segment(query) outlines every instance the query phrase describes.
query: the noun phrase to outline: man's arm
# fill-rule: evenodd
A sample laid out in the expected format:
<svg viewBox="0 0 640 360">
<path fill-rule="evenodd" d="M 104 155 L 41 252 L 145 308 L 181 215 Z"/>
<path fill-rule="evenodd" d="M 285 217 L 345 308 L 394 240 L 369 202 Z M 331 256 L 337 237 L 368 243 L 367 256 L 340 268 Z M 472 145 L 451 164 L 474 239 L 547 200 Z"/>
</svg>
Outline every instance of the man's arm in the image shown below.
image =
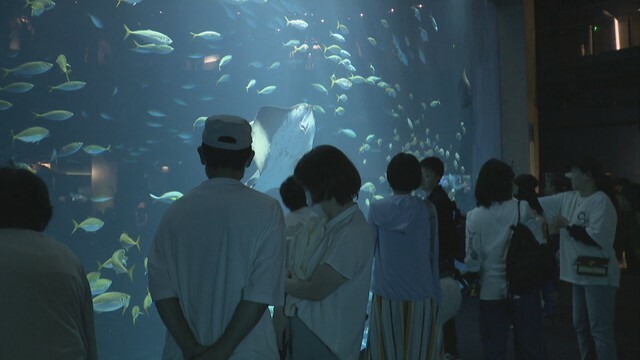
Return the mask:
<svg viewBox="0 0 640 360">
<path fill-rule="evenodd" d="M 213 360 L 228 359 L 233 353 L 240 343 L 257 324 L 267 309 L 268 305 L 254 302 L 246 300 L 242 300 L 236 308 L 229 324 L 219 339 L 202 354 L 194 358 L 195 360 L 211 359 Z"/>
<path fill-rule="evenodd" d="M 200 354 L 206 350 L 206 348 L 197 342 L 189 325 L 185 318 L 181 308 L 179 299 L 176 297 L 159 300 L 154 302 L 160 316 L 166 327 L 180 348 L 183 354 L 185 359 L 190 359 Z"/>
<path fill-rule="evenodd" d="M 576 240 L 590 246 L 596 247 L 602 249 L 602 246 L 595 241 L 588 233 L 586 228 L 578 225 L 569 225 L 569 220 L 562 216 L 558 215 L 553 218 L 552 224 L 556 226 L 560 229 L 564 228 L 568 231 L 569 235 Z"/>
<path fill-rule="evenodd" d="M 602 248 L 588 233 L 586 228 L 578 225 L 566 225 L 566 229 L 571 237 L 587 245 L 595 247 L 602 249 Z"/>
</svg>

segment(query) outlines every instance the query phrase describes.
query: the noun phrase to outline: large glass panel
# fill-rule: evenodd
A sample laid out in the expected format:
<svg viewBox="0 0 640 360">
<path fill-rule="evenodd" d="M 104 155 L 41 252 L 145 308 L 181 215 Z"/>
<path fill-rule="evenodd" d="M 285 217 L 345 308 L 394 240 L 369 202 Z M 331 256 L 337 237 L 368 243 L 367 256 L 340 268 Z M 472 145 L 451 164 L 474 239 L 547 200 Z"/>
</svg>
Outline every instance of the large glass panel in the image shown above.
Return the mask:
<svg viewBox="0 0 640 360">
<path fill-rule="evenodd" d="M 55 215 L 47 231 L 77 252 L 88 273 L 94 271 L 127 242 L 141 241 L 125 252 L 131 277 L 101 267 L 101 277 L 113 280 L 110 290 L 132 295 L 128 308 L 96 315 L 96 329 L 101 359 L 136 359 L 159 358 L 165 331 L 153 306 L 147 308 L 146 255 L 162 213 L 171 202 L 206 178 L 196 153 L 205 116 L 221 113 L 237 114 L 254 122 L 254 146 L 259 158 L 247 171 L 244 182 L 277 197 L 277 187 L 292 171 L 296 160 L 314 145 L 331 144 L 343 150 L 358 167 L 364 184 L 358 202 L 365 213 L 370 203 L 391 193 L 385 178 L 386 164 L 397 152 L 409 152 L 419 158 L 438 155 L 447 165 L 442 185 L 465 212 L 474 206 L 472 176 L 479 160 L 499 154 L 499 117 L 495 12 L 493 4 L 470 0 L 434 1 L 296 0 L 203 0 L 181 1 L 157 0 L 32 0 L 2 2 L 0 9 L 0 61 L 3 73 L 0 82 L 0 158 L 39 173 L 50 187 Z M 90 217 L 104 221 L 102 228 L 77 226 Z M 143 310 L 136 320 L 131 316 L 134 305 Z"/>
</svg>

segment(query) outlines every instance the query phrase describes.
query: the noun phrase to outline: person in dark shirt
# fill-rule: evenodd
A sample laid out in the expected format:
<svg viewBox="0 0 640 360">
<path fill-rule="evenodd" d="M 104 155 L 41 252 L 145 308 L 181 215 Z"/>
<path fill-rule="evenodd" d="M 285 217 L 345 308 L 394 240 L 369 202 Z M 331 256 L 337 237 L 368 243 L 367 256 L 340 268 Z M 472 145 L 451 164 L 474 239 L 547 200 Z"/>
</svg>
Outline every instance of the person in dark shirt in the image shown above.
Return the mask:
<svg viewBox="0 0 640 360">
<path fill-rule="evenodd" d="M 421 188 L 427 193 L 427 198 L 436 208 L 438 220 L 439 258 L 439 270 L 441 279 L 453 276 L 455 271 L 454 262 L 458 253 L 464 253 L 464 247 L 460 244 L 454 224 L 454 213 L 455 207 L 445 191 L 439 184 L 444 172 L 444 164 L 438 157 L 427 157 L 420 162 L 422 173 L 422 181 Z M 457 344 L 457 336 L 454 318 L 453 317 L 443 324 L 444 349 L 447 359 L 454 359 L 458 358 Z M 447 301 L 445 293 L 443 291 L 443 304 Z"/>
<path fill-rule="evenodd" d="M 436 157 L 427 157 L 420 162 L 423 176 L 421 187 L 427 194 L 427 198 L 436 208 L 438 216 L 438 233 L 440 254 L 439 261 L 440 277 L 450 275 L 454 270 L 454 262 L 459 246 L 453 220 L 453 216 L 455 208 L 452 202 L 443 188 L 439 184 L 444 172 L 444 165 L 441 160 Z"/>
<path fill-rule="evenodd" d="M 71 249 L 44 232 L 53 214 L 49 191 L 45 183 L 40 177 L 24 169 L 0 168 L 0 288 L 2 292 L 0 296 L 0 359 L 97 360 L 97 346 L 94 325 L 94 312 L 90 286 L 81 262 Z"/>
</svg>

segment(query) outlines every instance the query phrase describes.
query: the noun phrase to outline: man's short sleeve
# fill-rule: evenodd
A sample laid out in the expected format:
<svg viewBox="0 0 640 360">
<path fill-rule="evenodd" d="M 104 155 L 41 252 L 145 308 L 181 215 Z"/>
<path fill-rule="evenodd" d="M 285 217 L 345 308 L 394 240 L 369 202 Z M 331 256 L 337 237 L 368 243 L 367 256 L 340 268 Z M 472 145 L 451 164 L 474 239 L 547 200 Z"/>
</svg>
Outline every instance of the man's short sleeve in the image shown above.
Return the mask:
<svg viewBox="0 0 640 360">
<path fill-rule="evenodd" d="M 170 280 L 169 269 L 166 258 L 165 253 L 168 245 L 166 240 L 169 236 L 169 225 L 164 217 L 159 226 L 157 231 L 149 253 L 148 272 L 149 291 L 154 301 L 157 301 L 169 298 L 173 298 L 178 296 L 175 291 Z"/>
<path fill-rule="evenodd" d="M 242 299 L 258 303 L 280 306 L 284 305 L 284 269 L 285 247 L 285 230 L 283 213 L 278 203 L 274 202 L 272 209 L 264 221 L 265 229 L 260 238 L 256 240 L 252 253 L 252 259 L 250 275 L 248 284 L 244 287 Z"/>
</svg>

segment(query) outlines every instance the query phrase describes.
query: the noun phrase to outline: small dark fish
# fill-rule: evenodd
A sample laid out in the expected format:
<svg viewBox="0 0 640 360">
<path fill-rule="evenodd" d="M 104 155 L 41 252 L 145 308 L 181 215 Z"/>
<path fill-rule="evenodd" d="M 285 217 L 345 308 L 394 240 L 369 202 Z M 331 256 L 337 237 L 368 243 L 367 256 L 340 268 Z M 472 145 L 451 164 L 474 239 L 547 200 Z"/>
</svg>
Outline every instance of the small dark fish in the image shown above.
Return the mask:
<svg viewBox="0 0 640 360">
<path fill-rule="evenodd" d="M 466 69 L 464 69 L 461 76 L 460 80 L 458 82 L 458 92 L 460 104 L 460 107 L 464 109 L 465 108 L 469 107 L 472 103 L 471 85 L 466 74 Z"/>
<path fill-rule="evenodd" d="M 88 14 L 91 20 L 95 27 L 99 29 L 103 29 L 104 27 L 104 25 L 102 21 L 97 17 L 96 16 L 89 13 L 90 14 Z"/>
</svg>

